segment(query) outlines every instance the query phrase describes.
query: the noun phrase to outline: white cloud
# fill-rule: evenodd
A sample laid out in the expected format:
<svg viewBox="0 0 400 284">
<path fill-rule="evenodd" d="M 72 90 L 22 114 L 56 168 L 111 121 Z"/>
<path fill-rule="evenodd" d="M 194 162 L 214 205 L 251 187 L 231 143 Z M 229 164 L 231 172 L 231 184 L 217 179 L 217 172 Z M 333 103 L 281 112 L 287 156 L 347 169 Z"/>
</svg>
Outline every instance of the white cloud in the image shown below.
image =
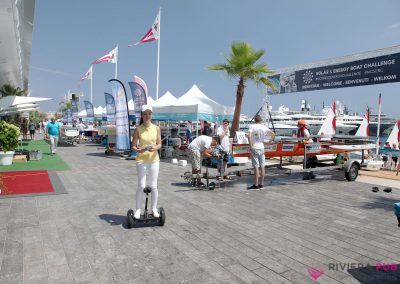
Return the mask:
<svg viewBox="0 0 400 284">
<path fill-rule="evenodd" d="M 65 72 L 64 72 L 56 70 L 49 69 L 35 66 L 31 66 L 31 68 L 36 70 L 50 73 L 62 75 L 67 76 L 71 76 L 73 75 Z"/>
<path fill-rule="evenodd" d="M 399 23 L 395 23 L 389 26 L 390 29 L 395 29 L 400 27 L 400 21 Z"/>
</svg>

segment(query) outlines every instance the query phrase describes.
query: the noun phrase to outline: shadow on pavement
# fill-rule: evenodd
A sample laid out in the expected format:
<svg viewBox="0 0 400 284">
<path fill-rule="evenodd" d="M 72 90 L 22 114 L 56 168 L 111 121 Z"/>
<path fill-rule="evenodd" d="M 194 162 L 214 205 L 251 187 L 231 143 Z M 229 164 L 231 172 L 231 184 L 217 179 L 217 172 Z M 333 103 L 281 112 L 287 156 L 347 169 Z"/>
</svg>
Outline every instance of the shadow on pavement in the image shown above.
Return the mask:
<svg viewBox="0 0 400 284">
<path fill-rule="evenodd" d="M 120 225 L 125 229 L 129 229 L 127 225 L 127 217 L 126 215 L 122 216 L 123 215 L 107 214 L 102 214 L 98 217 L 103 220 L 104 220 L 110 224 L 111 226 Z M 157 227 L 159 227 L 159 225 L 157 221 L 153 222 L 145 223 L 138 223 L 133 227 L 136 228 Z"/>
<path fill-rule="evenodd" d="M 95 152 L 97 153 L 86 153 L 87 156 L 92 156 L 99 157 L 115 159 L 122 159 L 122 160 L 125 158 L 118 156 L 120 155 L 106 155 L 105 153 L 101 153 Z"/>
<path fill-rule="evenodd" d="M 368 209 L 383 209 L 387 211 L 394 212 L 394 211 L 393 207 L 394 203 L 399 202 L 399 200 L 395 198 L 388 197 L 382 196 L 376 196 L 374 200 L 370 202 L 366 202 L 365 204 L 361 206 L 361 208 Z M 375 193 L 377 194 L 381 194 L 390 195 L 390 193 L 385 193 L 381 191 Z"/>
<path fill-rule="evenodd" d="M 400 264 L 392 263 L 383 263 L 376 266 L 369 266 L 351 269 L 348 270 L 348 273 L 361 283 L 400 283 Z"/>
<path fill-rule="evenodd" d="M 122 225 L 123 228 L 128 229 L 127 224 L 127 216 L 118 215 L 112 214 L 101 214 L 100 216 L 99 214 L 99 218 L 106 221 L 107 222 L 111 225 L 113 226 L 118 225 Z"/>
<path fill-rule="evenodd" d="M 100 144 L 92 144 L 81 143 L 79 143 L 83 145 L 83 144 L 88 147 L 98 147 L 100 149 L 105 149 L 105 147 Z"/>
</svg>

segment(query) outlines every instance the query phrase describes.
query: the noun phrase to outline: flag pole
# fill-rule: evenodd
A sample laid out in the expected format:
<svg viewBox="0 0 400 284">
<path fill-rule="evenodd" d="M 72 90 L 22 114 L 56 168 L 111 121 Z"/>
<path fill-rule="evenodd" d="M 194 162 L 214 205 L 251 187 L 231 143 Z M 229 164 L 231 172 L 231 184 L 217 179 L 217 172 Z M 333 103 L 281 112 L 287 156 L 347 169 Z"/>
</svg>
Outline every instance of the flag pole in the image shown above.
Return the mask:
<svg viewBox="0 0 400 284">
<path fill-rule="evenodd" d="M 379 94 L 379 103 L 378 116 L 377 133 L 376 151 L 376 155 L 380 154 L 379 153 L 379 148 L 380 140 L 379 142 L 380 138 L 379 140 L 380 132 L 380 126 L 381 110 L 381 94 Z"/>
<path fill-rule="evenodd" d="M 158 100 L 159 86 L 159 69 L 160 53 L 160 49 L 161 31 L 161 8 L 160 6 L 159 13 L 159 22 L 158 26 L 159 30 L 158 32 L 159 36 L 158 41 L 158 48 L 157 65 L 157 74 L 156 91 L 156 100 Z"/>
<path fill-rule="evenodd" d="M 115 79 L 117 79 L 117 71 L 118 57 L 119 57 L 118 52 L 118 44 L 117 47 L 116 58 L 117 56 L 116 60 L 115 67 Z"/>
<path fill-rule="evenodd" d="M 92 98 L 93 96 L 93 64 L 91 67 L 91 79 L 90 77 L 91 82 L 90 86 L 91 90 L 91 98 L 90 102 L 93 104 Z"/>
</svg>

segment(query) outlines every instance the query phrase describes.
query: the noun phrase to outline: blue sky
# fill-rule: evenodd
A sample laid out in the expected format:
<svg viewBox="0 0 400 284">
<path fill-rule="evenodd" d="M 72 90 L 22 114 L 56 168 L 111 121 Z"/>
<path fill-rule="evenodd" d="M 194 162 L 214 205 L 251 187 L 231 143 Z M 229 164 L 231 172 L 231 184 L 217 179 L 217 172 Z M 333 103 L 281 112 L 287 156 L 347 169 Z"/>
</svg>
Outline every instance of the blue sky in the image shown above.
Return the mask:
<svg viewBox="0 0 400 284">
<path fill-rule="evenodd" d="M 42 105 L 42 110 L 56 110 L 65 93 L 69 90 L 84 93 L 86 99 L 90 100 L 90 80 L 79 81 L 93 62 L 119 44 L 118 78 L 126 85 L 135 74 L 146 80 L 150 97 L 155 98 L 156 82 L 157 42 L 152 42 L 128 48 L 127 45 L 138 40 L 147 32 L 154 20 L 161 5 L 161 11 L 160 96 L 168 90 L 178 98 L 195 84 L 208 96 L 218 102 L 234 106 L 237 80 L 229 79 L 220 72 L 207 70 L 207 66 L 224 61 L 224 56 L 228 56 L 230 43 L 236 40 L 249 42 L 254 49 L 265 49 L 265 54 L 261 61 L 267 63 L 271 69 L 276 69 L 400 44 L 400 0 L 339 0 L 333 1 L 311 0 L 282 0 L 278 1 L 262 0 L 186 0 L 150 1 L 128 0 L 84 0 L 54 1 L 36 0 L 35 18 L 29 83 L 33 96 L 51 97 L 55 99 Z M 378 94 L 382 93 L 383 102 L 382 111 L 392 116 L 400 117 L 400 83 L 286 94 L 271 97 L 271 103 L 275 109 L 281 104 L 299 110 L 301 98 L 309 100 L 312 108 L 321 109 L 322 103 L 329 104 L 333 98 L 343 101 L 351 110 L 363 113 L 367 104 L 377 111 Z M 111 92 L 111 85 L 106 81 L 114 77 L 115 65 L 108 63 L 94 64 L 93 101 L 95 106 L 104 105 L 104 92 Z M 241 112 L 251 115 L 258 110 L 262 102 L 263 94 L 253 83 L 247 83 Z"/>
</svg>

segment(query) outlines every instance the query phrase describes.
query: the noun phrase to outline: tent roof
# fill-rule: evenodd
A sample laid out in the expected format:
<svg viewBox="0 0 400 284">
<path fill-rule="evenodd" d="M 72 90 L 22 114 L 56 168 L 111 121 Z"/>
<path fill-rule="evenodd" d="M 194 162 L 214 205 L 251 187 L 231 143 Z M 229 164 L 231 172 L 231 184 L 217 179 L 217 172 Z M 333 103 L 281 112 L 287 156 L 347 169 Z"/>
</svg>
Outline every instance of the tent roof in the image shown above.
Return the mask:
<svg viewBox="0 0 400 284">
<path fill-rule="evenodd" d="M 232 119 L 234 110 L 232 107 L 227 107 L 214 101 L 206 96 L 196 85 L 194 85 L 172 105 L 158 106 L 154 106 L 153 111 L 153 119 L 172 120 L 197 120 L 220 121 L 226 118 L 228 119 Z"/>
<path fill-rule="evenodd" d="M 179 100 L 168 91 L 166 93 L 157 100 L 154 102 L 152 106 L 162 106 L 175 105 L 177 102 Z"/>
<path fill-rule="evenodd" d="M 106 113 L 106 109 L 100 106 L 96 108 L 93 108 L 94 115 L 97 117 L 101 116 Z M 86 110 L 82 110 L 78 113 L 78 117 L 86 117 L 87 115 L 87 114 Z"/>
<path fill-rule="evenodd" d="M 233 115 L 234 109 L 233 107 L 225 106 L 215 101 L 208 97 L 194 84 L 187 92 L 178 99 L 178 105 L 198 105 L 198 109 L 199 113 L 207 113 L 211 114 L 212 113 L 222 115 Z"/>
<path fill-rule="evenodd" d="M 152 107 L 154 105 L 155 101 L 152 97 L 148 96 L 147 99 L 147 104 L 151 105 Z"/>
</svg>

